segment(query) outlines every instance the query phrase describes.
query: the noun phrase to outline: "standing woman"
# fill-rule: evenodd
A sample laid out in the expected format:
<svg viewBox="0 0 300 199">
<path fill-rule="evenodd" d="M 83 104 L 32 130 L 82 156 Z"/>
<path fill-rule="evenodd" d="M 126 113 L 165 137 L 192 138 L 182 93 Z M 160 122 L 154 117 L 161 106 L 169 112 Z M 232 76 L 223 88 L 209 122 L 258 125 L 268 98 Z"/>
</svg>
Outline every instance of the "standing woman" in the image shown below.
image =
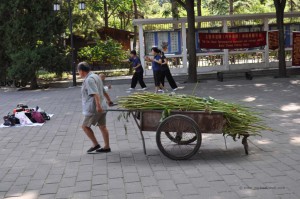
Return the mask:
<svg viewBox="0 0 300 199">
<path fill-rule="evenodd" d="M 167 58 L 165 56 L 164 52 L 161 52 L 161 57 L 162 61 L 161 68 L 161 78 L 160 80 L 163 87 L 164 87 L 164 83 L 165 77 L 166 77 L 169 83 L 169 84 L 173 90 L 174 91 L 175 91 L 179 88 L 178 87 L 176 83 L 173 78 L 168 65 Z"/>
<path fill-rule="evenodd" d="M 163 92 L 163 90 L 161 90 L 161 68 L 162 60 L 160 55 L 160 51 L 157 47 L 153 47 L 151 50 L 153 56 L 154 56 L 153 58 L 145 57 L 145 60 L 149 62 L 152 62 L 152 67 L 154 79 L 155 85 L 155 92 Z"/>
</svg>

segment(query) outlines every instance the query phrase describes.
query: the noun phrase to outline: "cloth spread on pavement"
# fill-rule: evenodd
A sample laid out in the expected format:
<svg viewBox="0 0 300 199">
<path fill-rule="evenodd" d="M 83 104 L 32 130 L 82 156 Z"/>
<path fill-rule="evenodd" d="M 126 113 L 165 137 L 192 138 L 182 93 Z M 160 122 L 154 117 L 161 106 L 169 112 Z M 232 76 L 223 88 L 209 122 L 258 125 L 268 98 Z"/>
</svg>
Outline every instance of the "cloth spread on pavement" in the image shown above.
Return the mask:
<svg viewBox="0 0 300 199">
<path fill-rule="evenodd" d="M 23 127 L 28 126 L 33 127 L 38 126 L 42 126 L 47 122 L 43 123 L 36 123 L 21 125 L 22 124 L 17 124 L 14 126 L 6 126 L 2 124 L 1 123 L 0 128 L 4 128 L 19 127 Z M 55 114 L 48 114 L 51 119 L 54 115 Z"/>
</svg>

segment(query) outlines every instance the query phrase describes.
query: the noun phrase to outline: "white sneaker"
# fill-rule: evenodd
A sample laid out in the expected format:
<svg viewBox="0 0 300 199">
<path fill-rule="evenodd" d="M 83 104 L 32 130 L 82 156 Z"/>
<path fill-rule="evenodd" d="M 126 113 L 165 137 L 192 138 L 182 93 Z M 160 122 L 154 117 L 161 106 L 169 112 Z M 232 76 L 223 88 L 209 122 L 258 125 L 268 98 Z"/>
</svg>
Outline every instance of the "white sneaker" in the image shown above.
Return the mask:
<svg viewBox="0 0 300 199">
<path fill-rule="evenodd" d="M 141 89 L 143 90 L 147 90 L 149 88 L 145 87 L 143 88 Z"/>
<path fill-rule="evenodd" d="M 156 92 L 164 93 L 164 91 L 160 89 Z"/>
<path fill-rule="evenodd" d="M 174 88 L 173 91 L 177 91 L 178 90 L 178 86 L 177 88 Z"/>
<path fill-rule="evenodd" d="M 131 88 L 127 89 L 127 91 L 131 91 L 136 89 L 134 88 Z"/>
</svg>

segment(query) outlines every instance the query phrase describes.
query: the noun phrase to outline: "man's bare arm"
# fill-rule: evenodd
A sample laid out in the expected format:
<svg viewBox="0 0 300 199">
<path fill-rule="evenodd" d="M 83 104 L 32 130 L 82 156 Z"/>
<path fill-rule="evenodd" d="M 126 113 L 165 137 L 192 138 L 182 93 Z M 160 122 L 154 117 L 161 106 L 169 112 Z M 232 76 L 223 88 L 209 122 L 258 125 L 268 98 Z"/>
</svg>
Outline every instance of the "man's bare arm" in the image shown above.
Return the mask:
<svg viewBox="0 0 300 199">
<path fill-rule="evenodd" d="M 109 95 L 107 94 L 109 93 L 104 92 L 104 95 L 106 99 L 108 104 L 111 105 L 113 104 L 111 100 Z"/>
<path fill-rule="evenodd" d="M 95 100 L 96 104 L 96 108 L 97 112 L 102 112 L 103 110 L 100 104 L 100 98 L 99 94 L 94 94 L 93 96 Z"/>
</svg>

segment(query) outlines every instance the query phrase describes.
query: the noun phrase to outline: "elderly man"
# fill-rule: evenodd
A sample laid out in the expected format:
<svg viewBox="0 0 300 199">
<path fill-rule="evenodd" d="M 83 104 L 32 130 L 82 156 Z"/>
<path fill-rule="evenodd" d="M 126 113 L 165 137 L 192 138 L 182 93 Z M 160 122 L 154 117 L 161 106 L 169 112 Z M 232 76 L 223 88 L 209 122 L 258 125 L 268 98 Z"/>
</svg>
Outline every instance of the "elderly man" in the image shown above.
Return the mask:
<svg viewBox="0 0 300 199">
<path fill-rule="evenodd" d="M 109 141 L 109 133 L 106 126 L 106 116 L 108 104 L 112 104 L 109 95 L 104 91 L 103 84 L 99 76 L 91 72 L 90 66 L 86 62 L 82 62 L 78 64 L 78 71 L 81 77 L 84 78 L 81 91 L 82 95 L 83 114 L 85 117 L 82 126 L 82 128 L 90 140 L 92 141 L 93 145 L 87 152 L 88 153 L 94 152 L 103 153 L 111 152 Z M 104 146 L 101 148 L 97 140 L 91 127 L 93 125 L 98 126 L 102 134 L 104 142 Z"/>
</svg>

